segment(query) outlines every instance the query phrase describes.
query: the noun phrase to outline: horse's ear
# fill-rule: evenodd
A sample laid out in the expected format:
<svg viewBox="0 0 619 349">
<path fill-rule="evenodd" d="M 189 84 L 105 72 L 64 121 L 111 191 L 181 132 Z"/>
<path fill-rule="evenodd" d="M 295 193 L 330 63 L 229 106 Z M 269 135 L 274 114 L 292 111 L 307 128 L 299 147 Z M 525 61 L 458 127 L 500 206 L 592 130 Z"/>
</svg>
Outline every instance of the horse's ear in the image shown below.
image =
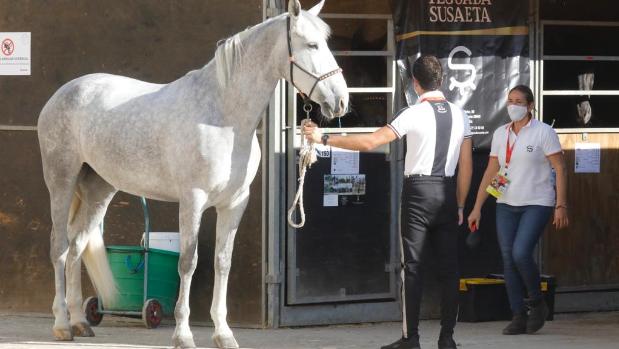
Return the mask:
<svg viewBox="0 0 619 349">
<path fill-rule="evenodd" d="M 316 16 L 318 16 L 324 5 L 325 0 L 321 0 L 320 2 L 307 11 L 308 12 L 313 15 Z"/>
<path fill-rule="evenodd" d="M 293 17 L 297 17 L 300 15 L 301 7 L 299 0 L 289 0 L 288 9 L 289 14 L 293 16 Z"/>
</svg>

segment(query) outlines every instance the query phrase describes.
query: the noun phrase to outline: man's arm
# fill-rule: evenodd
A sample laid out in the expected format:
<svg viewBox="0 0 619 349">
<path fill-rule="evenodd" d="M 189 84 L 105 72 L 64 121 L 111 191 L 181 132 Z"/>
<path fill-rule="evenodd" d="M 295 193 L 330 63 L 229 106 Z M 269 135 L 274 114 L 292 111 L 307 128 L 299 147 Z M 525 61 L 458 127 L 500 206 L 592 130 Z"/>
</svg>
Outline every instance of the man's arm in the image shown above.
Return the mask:
<svg viewBox="0 0 619 349">
<path fill-rule="evenodd" d="M 381 128 L 370 134 L 359 134 L 343 136 L 339 135 L 329 135 L 327 141 L 327 145 L 345 149 L 363 151 L 369 151 L 379 146 L 389 143 L 397 138 L 397 137 L 393 130 L 387 126 Z M 317 143 L 321 143 L 323 134 L 314 123 L 306 123 L 303 129 L 303 133 L 307 140 Z"/>
<path fill-rule="evenodd" d="M 462 224 L 463 220 L 463 210 L 470 186 L 473 168 L 472 153 L 472 142 L 471 138 L 465 138 L 461 144 L 458 164 L 457 187 L 457 198 L 459 218 L 459 224 Z"/>
</svg>

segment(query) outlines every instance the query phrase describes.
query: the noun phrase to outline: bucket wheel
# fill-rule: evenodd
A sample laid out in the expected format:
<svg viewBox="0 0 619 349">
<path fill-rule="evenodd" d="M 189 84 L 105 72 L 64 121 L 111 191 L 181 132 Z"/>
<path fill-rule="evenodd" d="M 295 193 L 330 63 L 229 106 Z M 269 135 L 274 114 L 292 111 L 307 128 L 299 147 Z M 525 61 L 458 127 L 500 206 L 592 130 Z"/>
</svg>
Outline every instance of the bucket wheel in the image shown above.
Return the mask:
<svg viewBox="0 0 619 349">
<path fill-rule="evenodd" d="M 162 307 L 159 301 L 155 299 L 149 299 L 143 304 L 142 315 L 142 319 L 146 327 L 150 329 L 158 327 L 160 325 L 163 315 Z"/>
<path fill-rule="evenodd" d="M 92 296 L 88 298 L 83 302 L 83 310 L 85 314 L 86 319 L 91 326 L 96 326 L 102 321 L 103 315 L 98 309 L 98 305 L 99 301 L 97 297 Z"/>
</svg>

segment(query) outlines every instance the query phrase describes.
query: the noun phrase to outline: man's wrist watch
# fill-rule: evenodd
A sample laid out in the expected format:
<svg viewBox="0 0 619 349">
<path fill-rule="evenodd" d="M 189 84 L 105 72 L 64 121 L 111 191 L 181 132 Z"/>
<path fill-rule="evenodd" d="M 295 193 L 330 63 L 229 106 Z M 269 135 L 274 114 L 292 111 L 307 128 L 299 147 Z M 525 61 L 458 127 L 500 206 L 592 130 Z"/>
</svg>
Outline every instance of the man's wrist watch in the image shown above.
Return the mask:
<svg viewBox="0 0 619 349">
<path fill-rule="evenodd" d="M 322 144 L 326 146 L 327 144 L 328 138 L 329 140 L 329 135 L 327 134 L 323 134 L 321 138 L 321 140 Z"/>
</svg>

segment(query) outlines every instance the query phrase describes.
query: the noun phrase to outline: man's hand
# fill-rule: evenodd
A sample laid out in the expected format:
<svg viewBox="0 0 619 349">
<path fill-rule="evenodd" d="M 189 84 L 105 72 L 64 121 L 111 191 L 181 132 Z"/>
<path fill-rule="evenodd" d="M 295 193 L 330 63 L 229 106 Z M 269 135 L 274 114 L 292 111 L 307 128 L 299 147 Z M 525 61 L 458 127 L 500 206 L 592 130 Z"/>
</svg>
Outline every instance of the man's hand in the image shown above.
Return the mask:
<svg viewBox="0 0 619 349">
<path fill-rule="evenodd" d="M 458 208 L 458 225 L 462 225 L 464 219 L 463 216 L 463 210 L 465 209 L 461 208 Z"/>
<path fill-rule="evenodd" d="M 322 133 L 319 129 L 316 124 L 311 121 L 308 121 L 303 124 L 302 131 L 303 134 L 308 141 L 315 143 L 321 143 Z"/>
</svg>

